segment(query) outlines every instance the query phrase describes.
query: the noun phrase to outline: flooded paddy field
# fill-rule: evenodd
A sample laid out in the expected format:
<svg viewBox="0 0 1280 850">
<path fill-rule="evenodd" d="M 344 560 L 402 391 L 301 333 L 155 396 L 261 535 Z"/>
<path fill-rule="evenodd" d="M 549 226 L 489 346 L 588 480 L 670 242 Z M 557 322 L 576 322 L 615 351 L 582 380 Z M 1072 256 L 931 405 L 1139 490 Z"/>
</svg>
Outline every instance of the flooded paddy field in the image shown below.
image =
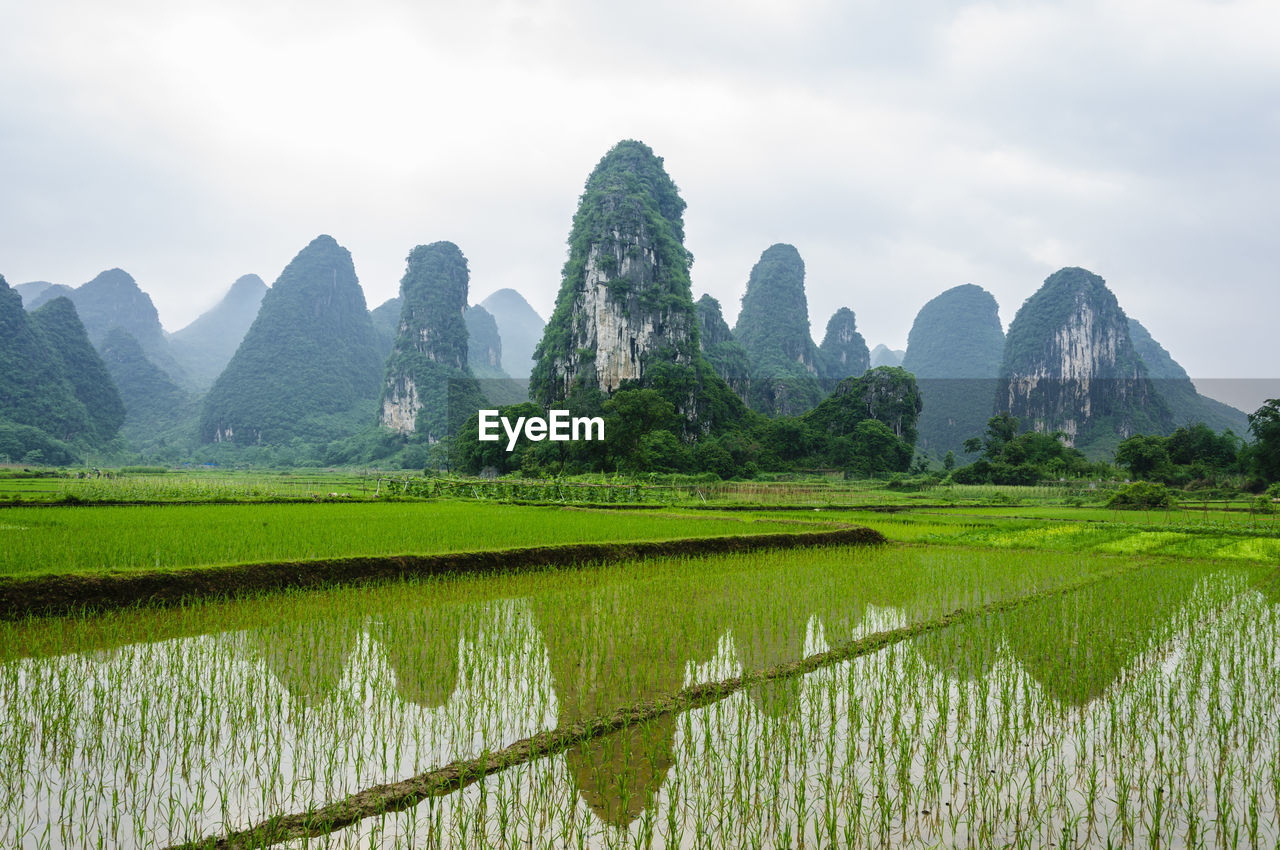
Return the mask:
<svg viewBox="0 0 1280 850">
<path fill-rule="evenodd" d="M 203 847 L 230 835 L 237 846 L 340 847 L 525 847 L 1274 846 L 1280 837 L 1280 599 L 1274 565 L 1263 560 L 1195 560 L 1131 554 L 899 544 L 668 559 L 309 592 L 101 616 L 0 623 L 0 847 Z"/>
</svg>

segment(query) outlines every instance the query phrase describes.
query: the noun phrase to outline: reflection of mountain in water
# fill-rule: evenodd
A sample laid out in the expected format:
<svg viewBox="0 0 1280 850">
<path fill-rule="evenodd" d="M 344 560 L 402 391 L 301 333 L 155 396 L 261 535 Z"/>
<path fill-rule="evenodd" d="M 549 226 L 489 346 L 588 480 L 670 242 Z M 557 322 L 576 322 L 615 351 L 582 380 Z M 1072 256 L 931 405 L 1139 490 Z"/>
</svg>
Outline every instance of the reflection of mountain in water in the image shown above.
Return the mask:
<svg viewBox="0 0 1280 850">
<path fill-rule="evenodd" d="M 707 658 L 714 652 L 716 633 L 695 633 L 670 619 L 670 588 L 651 583 L 612 587 L 555 597 L 537 596 L 530 601 L 545 640 L 559 709 L 558 726 L 569 726 L 612 711 L 675 693 L 682 687 L 688 657 Z M 668 715 L 648 724 L 628 728 L 604 738 L 578 745 L 565 752 L 565 763 L 579 795 L 604 822 L 624 827 L 650 806 L 672 763 L 675 717 Z"/>
<path fill-rule="evenodd" d="M 530 604 L 546 643 L 561 727 L 676 693 L 683 687 L 690 664 L 718 670 L 714 677 L 723 678 L 726 656 L 733 673 L 765 670 L 801 660 L 811 649 L 805 641 L 818 632 L 833 644 L 859 636 L 868 606 L 905 607 L 913 601 L 903 582 L 888 581 L 853 597 L 839 571 L 857 568 L 836 558 L 820 569 L 762 569 L 746 555 L 743 568 L 726 573 L 721 584 L 705 579 L 625 583 L 530 598 Z M 605 823 L 624 828 L 652 805 L 672 764 L 677 717 L 667 716 L 573 748 L 564 755 L 569 778 L 590 809 Z M 802 684 L 798 676 L 752 686 L 746 693 L 748 703 L 767 718 L 782 719 L 796 716 Z M 875 620 L 893 619 L 892 628 L 901 625 L 901 615 L 882 613 Z"/>
<path fill-rule="evenodd" d="M 346 672 L 352 652 L 364 627 L 359 621 L 331 621 L 310 619 L 296 622 L 290 622 L 246 632 L 244 638 L 249 655 L 261 660 L 291 696 L 297 706 L 315 707 L 333 695 Z"/>
<path fill-rule="evenodd" d="M 373 633 L 382 645 L 388 661 L 396 676 L 396 688 L 401 698 L 425 708 L 443 707 L 457 688 L 462 647 L 477 645 L 480 629 L 475 606 L 451 605 L 385 614 L 374 626 Z"/>
<path fill-rule="evenodd" d="M 1142 574 L 1143 604 L 1133 603 L 1134 581 L 1128 577 L 1115 577 L 1067 594 L 1054 595 L 999 614 L 976 618 L 912 639 L 917 652 L 933 667 L 961 681 L 976 681 L 990 674 L 1004 651 L 1049 695 L 1059 703 L 1082 705 L 1099 697 L 1154 643 L 1168 638 L 1165 632 L 1197 586 L 1205 580 L 1203 571 L 1153 565 Z"/>
<path fill-rule="evenodd" d="M 753 591 L 737 600 L 738 604 L 729 606 L 728 626 L 733 638 L 733 645 L 744 672 L 766 670 L 803 658 L 811 611 L 807 608 L 790 605 L 779 606 L 778 601 L 786 598 L 788 576 L 775 574 L 756 577 L 762 582 Z M 795 676 L 765 682 L 747 689 L 747 697 L 764 715 L 777 719 L 785 718 L 797 707 L 801 680 Z"/>
<path fill-rule="evenodd" d="M 349 727 L 317 732 L 332 707 L 336 718 L 367 711 L 372 717 L 342 722 L 406 735 L 406 761 L 389 769 L 388 781 L 498 748 L 546 727 L 568 727 L 616 710 L 668 697 L 693 681 L 712 681 L 792 663 L 809 654 L 969 603 L 927 580 L 929 565 L 910 558 L 886 566 L 876 582 L 847 582 L 839 571 L 860 568 L 855 561 L 816 568 L 763 569 L 755 562 L 711 580 L 667 575 L 655 580 L 569 582 L 529 598 L 499 603 L 446 603 L 356 617 L 277 624 L 245 632 L 239 639 L 244 658 L 261 664 L 291 696 L 299 739 L 306 764 Z M 1053 704 L 1081 706 L 1105 694 L 1125 671 L 1167 644 L 1178 615 L 1205 580 L 1205 571 L 1151 564 L 1143 569 L 1140 604 L 1133 583 L 1123 576 L 994 615 L 967 620 L 911 640 L 914 656 L 963 688 L 1024 676 Z M 576 746 L 544 764 L 600 829 L 630 829 L 647 810 L 660 814 L 662 787 L 678 760 L 695 773 L 708 753 L 681 741 L 682 716 L 669 715 Z M 733 713 L 725 726 L 761 734 L 805 721 L 822 736 L 844 734 L 820 729 L 830 721 L 799 712 L 810 681 L 798 677 L 771 681 L 715 708 Z M 878 687 L 921 687 L 891 663 Z M 889 570 L 926 570 L 926 580 L 908 582 Z M 354 776 L 349 790 L 371 784 Z M 326 715 L 301 714 L 326 704 Z M 370 703 L 355 694 L 371 688 Z"/>
</svg>

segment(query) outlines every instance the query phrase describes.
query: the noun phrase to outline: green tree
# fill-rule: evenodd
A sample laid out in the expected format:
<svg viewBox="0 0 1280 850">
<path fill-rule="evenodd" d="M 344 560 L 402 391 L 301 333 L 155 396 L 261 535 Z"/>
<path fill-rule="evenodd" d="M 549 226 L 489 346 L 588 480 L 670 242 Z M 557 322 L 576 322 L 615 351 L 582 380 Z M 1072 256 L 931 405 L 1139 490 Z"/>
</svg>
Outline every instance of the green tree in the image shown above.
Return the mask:
<svg viewBox="0 0 1280 850">
<path fill-rule="evenodd" d="M 965 440 L 964 448 L 967 453 L 980 453 L 989 460 L 1002 460 L 1006 445 L 1015 439 L 1020 423 L 1018 419 L 1006 411 L 989 418 L 985 431 L 985 439 L 975 437 Z"/>
<path fill-rule="evenodd" d="M 965 440 L 965 451 L 972 453 L 981 452 L 982 457 L 974 463 L 953 471 L 953 481 L 967 484 L 986 483 L 1024 485 L 1051 478 L 1072 477 L 1097 473 L 1098 469 L 1077 450 L 1066 445 L 1066 435 L 1061 432 L 1046 433 L 1031 431 L 1018 434 L 1019 420 L 1006 412 L 990 417 L 983 440 L 976 437 Z"/>
<path fill-rule="evenodd" d="M 887 425 L 875 419 L 865 419 L 855 426 L 852 436 L 852 469 L 865 478 L 908 470 L 912 455 L 912 449 L 895 435 Z"/>
<path fill-rule="evenodd" d="M 699 471 L 713 473 L 724 479 L 733 477 L 734 471 L 734 461 L 730 452 L 717 439 L 709 438 L 699 442 L 694 449 L 694 464 Z"/>
<path fill-rule="evenodd" d="M 1263 406 L 1249 416 L 1249 427 L 1256 441 L 1252 454 L 1252 460 L 1255 471 L 1268 481 L 1280 481 L 1280 399 L 1269 399 Z"/>
<path fill-rule="evenodd" d="M 638 471 L 655 472 L 677 472 L 686 471 L 690 465 L 690 452 L 671 431 L 659 429 L 647 432 L 641 436 L 635 458 L 635 464 Z"/>
<path fill-rule="evenodd" d="M 652 389 L 628 389 L 618 391 L 604 403 L 606 442 L 615 465 L 621 468 L 636 469 L 641 467 L 639 456 L 642 437 L 650 432 L 678 430 L 675 414 L 675 407 L 659 391 Z"/>
<path fill-rule="evenodd" d="M 1153 474 L 1168 467 L 1170 463 L 1167 438 L 1145 435 L 1134 435 L 1121 442 L 1117 448 L 1115 455 L 1116 464 L 1127 469 L 1133 479 L 1150 479 Z"/>
</svg>

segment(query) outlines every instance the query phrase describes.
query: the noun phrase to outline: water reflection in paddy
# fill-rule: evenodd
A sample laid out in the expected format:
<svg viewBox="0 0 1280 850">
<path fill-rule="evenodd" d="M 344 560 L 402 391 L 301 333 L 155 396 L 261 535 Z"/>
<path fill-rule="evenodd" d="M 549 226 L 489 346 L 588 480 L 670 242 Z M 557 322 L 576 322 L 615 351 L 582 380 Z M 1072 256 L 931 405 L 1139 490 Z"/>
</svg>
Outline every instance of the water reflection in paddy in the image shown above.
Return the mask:
<svg viewBox="0 0 1280 850">
<path fill-rule="evenodd" d="M 505 771 L 455 794 L 312 841 L 323 846 L 632 846 L 717 846 L 869 843 L 873 846 L 1014 843 L 1115 843 L 1214 837 L 1233 825 L 1275 843 L 1276 734 L 1276 606 L 1242 585 L 1249 573 L 1154 565 L 1133 576 L 962 624 L 805 676 L 749 688 L 712 705 L 653 721 Z M 856 582 L 830 565 L 698 573 L 680 581 L 681 568 L 532 587 L 532 592 L 473 601 L 422 594 L 415 608 L 400 590 L 391 609 L 292 619 L 244 630 L 102 647 L 92 652 L 15 658 L 0 666 L 0 754 L 7 801 L 0 811 L 0 845 L 12 846 L 159 846 L 243 826 L 507 745 L 517 739 L 748 670 L 777 666 L 843 641 L 1051 582 L 1074 567 L 1069 560 L 1015 584 L 1007 576 L 980 580 L 991 564 L 925 563 L 922 555 L 839 555 L 869 576 Z"/>
</svg>

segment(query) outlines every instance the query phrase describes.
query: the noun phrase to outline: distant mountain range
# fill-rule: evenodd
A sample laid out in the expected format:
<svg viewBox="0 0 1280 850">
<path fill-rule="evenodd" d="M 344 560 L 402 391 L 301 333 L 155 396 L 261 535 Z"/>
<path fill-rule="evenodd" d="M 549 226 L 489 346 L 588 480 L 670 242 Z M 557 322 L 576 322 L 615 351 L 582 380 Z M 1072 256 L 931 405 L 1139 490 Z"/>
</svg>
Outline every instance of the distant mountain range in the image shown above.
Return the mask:
<svg viewBox="0 0 1280 850">
<path fill-rule="evenodd" d="M 1245 434 L 1246 414 L 1198 393 L 1184 370 L 1137 319 L 1127 316 L 1102 278 L 1084 268 L 1059 269 L 1021 305 L 1005 333 L 994 296 L 972 283 L 954 287 L 925 303 L 914 320 L 904 352 L 866 344 L 851 306 L 831 315 L 820 346 L 811 338 L 803 259 L 795 246 L 779 242 L 765 249 L 747 275 L 736 327 L 729 329 L 717 300 L 705 295 L 695 303 L 683 233 L 683 203 L 660 158 L 641 142 L 623 141 L 609 151 L 589 177 L 570 236 L 570 251 L 554 313 L 546 323 L 515 289 L 498 289 L 478 304 L 469 304 L 470 274 L 462 249 L 449 241 L 420 245 L 411 252 L 399 295 L 369 311 L 349 253 L 330 236 L 319 236 L 296 255 L 270 288 L 254 273 L 237 278 L 219 303 L 178 332 L 166 334 L 151 299 L 125 270 L 111 268 L 76 288 L 40 280 L 0 289 L 0 459 L 66 462 L 96 452 L 166 449 L 167 456 L 288 445 L 293 457 L 372 458 L 390 456 L 422 462 L 426 450 L 457 428 L 457 412 L 485 404 L 573 404 L 602 414 L 619 389 L 653 389 L 676 411 L 658 454 L 711 468 L 711 459 L 730 470 L 752 451 L 772 464 L 800 463 L 802 429 L 814 426 L 833 441 L 830 458 L 885 439 L 882 432 L 852 420 L 858 405 L 889 401 L 896 412 L 870 416 L 935 461 L 962 452 L 965 439 L 980 436 L 990 415 L 1008 410 L 1026 428 L 1055 433 L 1093 457 L 1105 457 L 1133 433 L 1163 434 L 1195 421 Z"/>
<path fill-rule="evenodd" d="M 33 311 L 57 297 L 67 297 L 73 304 L 94 346 L 99 346 L 114 327 L 124 330 L 136 339 L 151 361 L 181 383 L 189 380 L 185 371 L 175 358 L 150 296 L 143 292 L 131 275 L 118 267 L 100 273 L 92 280 L 76 288 L 42 282 L 21 285 L 17 288 L 23 296 L 25 309 Z"/>
</svg>

